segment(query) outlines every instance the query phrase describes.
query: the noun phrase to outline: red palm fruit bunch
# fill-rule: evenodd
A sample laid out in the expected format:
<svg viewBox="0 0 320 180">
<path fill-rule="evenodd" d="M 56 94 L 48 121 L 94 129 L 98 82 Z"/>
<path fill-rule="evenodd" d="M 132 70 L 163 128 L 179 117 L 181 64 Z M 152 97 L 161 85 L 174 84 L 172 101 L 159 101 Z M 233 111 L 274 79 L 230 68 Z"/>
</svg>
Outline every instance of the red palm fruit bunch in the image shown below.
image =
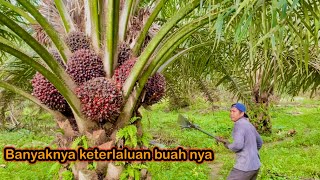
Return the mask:
<svg viewBox="0 0 320 180">
<path fill-rule="evenodd" d="M 38 98 L 42 103 L 46 105 L 51 109 L 56 110 L 63 113 L 66 113 L 70 111 L 70 109 L 65 99 L 53 85 L 53 84 L 48 81 L 43 75 L 37 72 L 31 81 L 32 83 L 33 90 L 32 95 Z"/>
<path fill-rule="evenodd" d="M 63 96 L 59 93 L 59 92 L 53 85 L 53 84 L 48 81 L 43 75 L 38 72 L 37 72 L 31 81 L 33 89 L 32 95 L 38 98 L 42 103 L 46 105 L 50 108 L 61 112 L 64 114 L 71 112 L 71 110 Z M 65 69 L 65 66 L 58 52 L 53 50 L 52 49 L 51 53 L 58 63 L 64 67 Z"/>
<path fill-rule="evenodd" d="M 79 85 L 87 81 L 97 77 L 104 77 L 105 73 L 103 69 L 103 64 L 101 58 L 94 53 L 94 51 L 87 49 L 81 49 L 76 51 L 68 61 L 66 70 L 68 74 L 72 77 L 75 82 Z"/>
<path fill-rule="evenodd" d="M 164 97 L 165 93 L 166 83 L 165 78 L 162 74 L 158 73 L 155 74 L 155 75 L 148 79 L 148 81 L 145 86 L 146 92 L 143 100 L 142 103 L 146 105 L 152 105 L 158 102 Z"/>
<path fill-rule="evenodd" d="M 117 84 L 121 89 L 123 85 L 130 73 L 136 61 L 136 58 L 133 58 L 128 60 L 116 69 L 113 76 L 113 79 Z"/>
<path fill-rule="evenodd" d="M 156 73 L 155 75 L 148 79 L 148 81 L 145 86 L 145 89 L 146 93 L 143 99 L 143 100 L 142 104 L 149 105 L 155 104 L 161 100 L 165 93 L 165 86 L 166 82 L 164 76 L 159 73 Z M 118 67 L 115 71 L 113 77 L 113 79 L 121 89 L 122 87 L 130 73 L 136 61 L 136 58 L 132 58 L 132 59 L 125 61 L 125 63 Z"/>
<path fill-rule="evenodd" d="M 71 31 L 65 39 L 65 41 L 71 52 L 74 52 L 80 49 L 90 49 L 91 47 L 90 39 L 82 32 L 77 31 L 73 31 L 72 33 Z"/>
<path fill-rule="evenodd" d="M 107 121 L 113 123 L 115 122 L 117 117 L 120 115 L 120 111 L 123 104 L 123 98 L 122 93 L 120 89 L 116 87 L 116 85 L 113 81 L 108 79 L 104 77 L 99 77 L 88 81 L 79 86 L 76 90 L 77 95 L 81 101 L 82 107 L 81 106 L 82 111 L 90 120 L 98 122 L 105 122 Z"/>
<path fill-rule="evenodd" d="M 128 44 L 125 43 L 121 44 L 118 48 L 118 66 L 120 66 L 129 59 L 131 54 L 131 50 Z"/>
</svg>

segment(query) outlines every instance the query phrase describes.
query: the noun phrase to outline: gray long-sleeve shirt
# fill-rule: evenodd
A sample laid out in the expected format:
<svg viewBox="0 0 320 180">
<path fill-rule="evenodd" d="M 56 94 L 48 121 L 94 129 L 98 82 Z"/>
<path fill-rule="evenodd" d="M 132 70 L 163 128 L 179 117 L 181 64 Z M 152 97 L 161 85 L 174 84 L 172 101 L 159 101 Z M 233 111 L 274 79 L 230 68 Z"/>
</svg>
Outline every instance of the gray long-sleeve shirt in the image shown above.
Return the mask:
<svg viewBox="0 0 320 180">
<path fill-rule="evenodd" d="M 235 122 L 232 134 L 234 140 L 233 143 L 228 145 L 229 149 L 236 153 L 236 163 L 234 167 L 235 168 L 239 170 L 246 171 L 250 171 L 259 169 L 261 165 L 259 156 L 258 151 L 262 146 L 263 142 L 260 136 L 253 125 L 245 118 L 244 117 Z"/>
</svg>

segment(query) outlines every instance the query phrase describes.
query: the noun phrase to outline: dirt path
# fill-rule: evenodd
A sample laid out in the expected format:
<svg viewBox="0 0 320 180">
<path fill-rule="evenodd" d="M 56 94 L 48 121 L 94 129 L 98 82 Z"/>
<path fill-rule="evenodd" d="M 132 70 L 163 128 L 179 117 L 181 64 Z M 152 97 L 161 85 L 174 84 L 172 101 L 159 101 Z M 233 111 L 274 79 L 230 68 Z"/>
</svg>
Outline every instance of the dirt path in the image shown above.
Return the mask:
<svg viewBox="0 0 320 180">
<path fill-rule="evenodd" d="M 264 146 L 266 147 L 270 147 L 286 142 L 288 142 L 295 139 L 292 137 L 287 137 L 285 138 L 284 139 L 272 142 L 264 143 L 262 147 Z"/>
<path fill-rule="evenodd" d="M 219 175 L 219 174 L 221 167 L 222 169 L 223 163 L 219 162 L 214 162 L 210 164 L 209 165 L 210 169 L 211 167 L 211 172 L 209 178 L 211 180 L 216 180 L 222 177 Z"/>
</svg>

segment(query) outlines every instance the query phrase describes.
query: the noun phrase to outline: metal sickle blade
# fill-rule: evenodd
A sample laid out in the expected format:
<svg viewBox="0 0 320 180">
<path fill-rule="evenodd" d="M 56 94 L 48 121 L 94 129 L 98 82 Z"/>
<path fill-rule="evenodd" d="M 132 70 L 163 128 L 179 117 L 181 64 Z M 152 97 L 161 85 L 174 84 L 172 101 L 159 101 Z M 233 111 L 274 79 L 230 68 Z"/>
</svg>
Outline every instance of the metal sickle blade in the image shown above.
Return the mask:
<svg viewBox="0 0 320 180">
<path fill-rule="evenodd" d="M 197 125 L 191 123 L 187 118 L 180 114 L 179 113 L 178 120 L 178 124 L 179 124 L 181 128 L 193 128 L 200 131 L 205 134 L 206 134 L 211 137 L 217 140 L 218 142 L 219 140 L 219 138 L 203 130 Z"/>
</svg>

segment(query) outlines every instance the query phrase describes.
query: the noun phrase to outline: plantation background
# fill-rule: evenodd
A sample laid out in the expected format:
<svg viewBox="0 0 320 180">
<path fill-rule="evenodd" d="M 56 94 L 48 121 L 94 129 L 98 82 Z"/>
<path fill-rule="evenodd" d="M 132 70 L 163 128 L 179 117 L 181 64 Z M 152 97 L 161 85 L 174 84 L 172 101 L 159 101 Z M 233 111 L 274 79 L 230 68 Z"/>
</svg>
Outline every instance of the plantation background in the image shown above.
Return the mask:
<svg viewBox="0 0 320 180">
<path fill-rule="evenodd" d="M 187 148 L 211 148 L 217 153 L 215 162 L 199 164 L 191 162 L 109 163 L 78 162 L 64 164 L 44 162 L 31 165 L 26 163 L 4 162 L 1 151 L 0 170 L 0 179 L 76 179 L 80 176 L 87 176 L 91 179 L 191 179 L 225 179 L 233 166 L 235 155 L 212 139 L 194 130 L 181 129 L 177 123 L 178 114 L 182 114 L 208 132 L 231 139 L 232 123 L 229 118 L 230 104 L 240 101 L 246 105 L 251 122 L 261 134 L 264 142 L 261 152 L 262 165 L 259 179 L 319 179 L 320 150 L 319 121 L 320 93 L 320 0 L 312 0 L 144 0 L 0 0 L 0 149 L 7 145 L 19 148 L 41 148 L 48 146 L 55 148 L 71 148 L 79 146 L 121 147 L 125 145 L 136 148 L 156 145 L 169 148 L 180 146 Z"/>
<path fill-rule="evenodd" d="M 169 111 L 168 101 L 164 100 L 159 104 L 153 106 L 151 110 L 142 109 L 143 119 L 143 129 L 152 135 L 154 141 L 163 145 L 168 148 L 173 148 L 178 146 L 182 146 L 186 148 L 210 148 L 214 150 L 216 156 L 214 161 L 209 163 L 197 164 L 193 162 L 152 162 L 148 163 L 148 170 L 152 173 L 152 179 L 225 179 L 234 164 L 234 154 L 226 149 L 204 134 L 195 130 L 181 130 L 177 122 L 178 114 L 182 114 L 189 118 L 196 124 L 205 130 L 213 134 L 226 137 L 232 140 L 230 136 L 233 124 L 229 118 L 229 107 L 232 102 L 228 93 L 224 92 L 224 96 L 225 100 L 215 103 L 219 108 L 212 111 L 212 104 L 207 102 L 199 96 L 195 98 L 191 106 L 177 110 Z M 320 129 L 318 124 L 320 119 L 320 101 L 316 98 L 311 99 L 307 96 L 301 96 L 293 98 L 282 98 L 280 102 L 272 106 L 271 113 L 273 128 L 273 134 L 262 136 L 264 143 L 260 153 L 262 164 L 259 179 L 320 179 Z M 27 163 L 19 162 L 6 162 L 3 160 L 2 151 L 4 145 L 13 145 L 20 148 L 33 147 L 41 148 L 48 146 L 55 147 L 53 142 L 57 128 L 51 116 L 30 103 L 26 102 L 18 107 L 17 111 L 21 110 L 22 114 L 17 119 L 21 124 L 13 128 L 2 129 L 0 142 L 1 146 L 0 175 L 1 179 L 54 179 L 58 172 L 55 168 L 55 163 L 41 162 L 31 165 Z M 68 174 L 66 174 L 64 179 L 68 179 Z M 291 134 L 294 129 L 295 133 Z"/>
</svg>

